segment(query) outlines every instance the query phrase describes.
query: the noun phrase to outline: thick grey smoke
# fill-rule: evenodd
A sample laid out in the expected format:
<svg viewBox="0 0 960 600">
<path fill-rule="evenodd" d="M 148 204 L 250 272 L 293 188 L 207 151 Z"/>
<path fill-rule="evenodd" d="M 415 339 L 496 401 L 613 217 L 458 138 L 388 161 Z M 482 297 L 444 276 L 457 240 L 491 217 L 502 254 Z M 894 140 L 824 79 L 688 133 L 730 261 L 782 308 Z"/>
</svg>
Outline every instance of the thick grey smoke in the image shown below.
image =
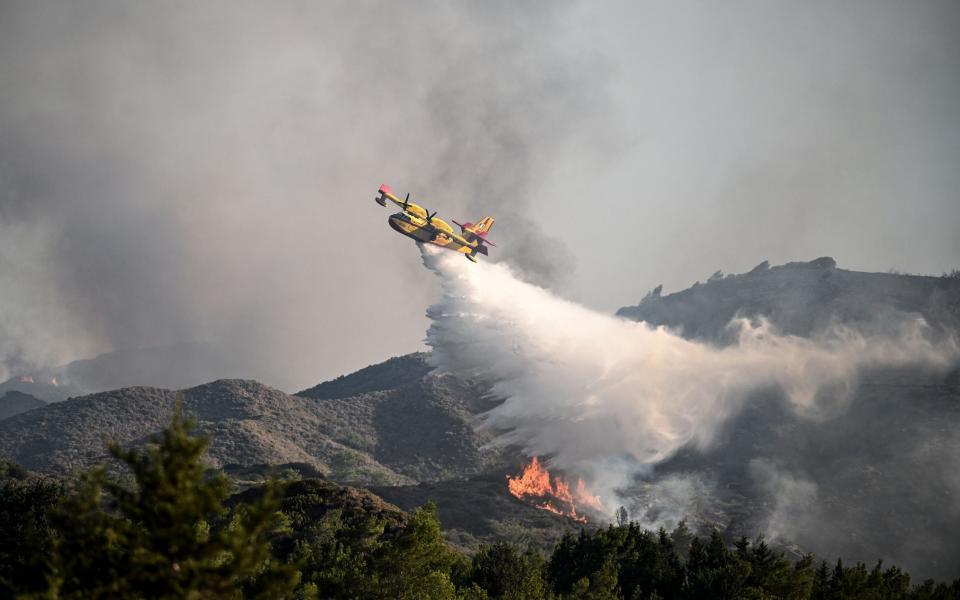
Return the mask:
<svg viewBox="0 0 960 600">
<path fill-rule="evenodd" d="M 425 323 L 422 314 L 432 282 L 416 263 L 414 247 L 385 227 L 386 213 L 371 201 L 379 184 L 385 181 L 448 217 L 474 220 L 487 213 L 496 217 L 502 257 L 539 282 L 555 281 L 568 261 L 562 244 L 542 232 L 528 212 L 531 187 L 562 146 L 603 107 L 584 98 L 601 87 L 602 70 L 593 69 L 594 59 L 566 49 L 562 34 L 571 28 L 565 5 L 464 4 L 344 2 L 263 4 L 255 2 L 133 4 L 106 0 L 79 4 L 31 1 L 0 4 L 0 375 L 91 356 L 99 352 L 190 342 L 215 343 L 229 356 L 204 371 L 207 376 L 253 377 L 294 390 L 387 356 L 416 350 Z"/>
<path fill-rule="evenodd" d="M 551 464 L 584 477 L 610 501 L 633 476 L 647 474 L 685 447 L 708 449 L 729 420 L 738 415 L 755 392 L 779 389 L 795 413 L 819 419 L 837 414 L 849 400 L 860 373 L 869 368 L 911 365 L 940 370 L 952 366 L 959 353 L 954 341 L 933 344 L 926 336 L 923 321 L 904 322 L 894 334 L 864 335 L 838 327 L 813 339 L 779 334 L 766 322 L 734 321 L 739 338 L 735 344 L 721 348 L 683 338 L 670 331 L 600 313 L 562 299 L 544 289 L 519 280 L 506 265 L 470 264 L 453 254 L 424 247 L 424 263 L 441 277 L 443 298 L 427 311 L 432 321 L 426 338 L 439 369 L 492 382 L 492 393 L 506 400 L 486 415 L 486 425 L 503 432 L 500 441 L 521 447 L 527 454 L 548 457 Z"/>
<path fill-rule="evenodd" d="M 503 2 L 162 2 L 4 0 L 0 10 L 0 372 L 56 363 L 105 351 L 203 340 L 227 347 L 231 366 L 209 375 L 254 377 L 292 389 L 416 347 L 426 323 L 421 311 L 435 283 L 415 262 L 414 248 L 384 227 L 385 213 L 369 199 L 383 181 L 449 218 L 496 217 L 494 258 L 507 260 L 533 282 L 563 282 L 572 296 L 608 310 L 629 303 L 659 282 L 674 290 L 717 270 L 741 271 L 766 258 L 778 262 L 831 254 L 853 269 L 939 272 L 960 266 L 960 211 L 956 211 L 960 84 L 956 63 L 960 9 L 950 0 L 916 3 L 857 0 L 790 5 L 756 1 L 728 5 L 671 3 Z"/>
</svg>

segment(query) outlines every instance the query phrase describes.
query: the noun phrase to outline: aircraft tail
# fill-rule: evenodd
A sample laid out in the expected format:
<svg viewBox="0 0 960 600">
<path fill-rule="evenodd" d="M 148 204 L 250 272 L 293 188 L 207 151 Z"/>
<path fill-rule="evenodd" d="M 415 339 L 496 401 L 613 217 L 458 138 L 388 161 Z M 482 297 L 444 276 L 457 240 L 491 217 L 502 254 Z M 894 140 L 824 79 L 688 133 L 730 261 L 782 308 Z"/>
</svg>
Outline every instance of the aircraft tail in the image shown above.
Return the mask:
<svg viewBox="0 0 960 600">
<path fill-rule="evenodd" d="M 484 217 L 476 223 L 471 225 L 466 229 L 471 233 L 473 237 L 480 240 L 484 243 L 493 246 L 497 245 L 487 239 L 486 236 L 495 221 L 492 217 Z"/>
<path fill-rule="evenodd" d="M 472 223 L 468 222 L 464 223 L 453 221 L 456 225 L 460 226 L 465 238 L 469 241 L 479 240 L 486 244 L 496 246 L 491 241 L 487 240 L 486 235 L 491 228 L 494 222 L 493 217 L 484 217 L 476 223 Z M 484 255 L 487 252 L 483 251 Z"/>
<path fill-rule="evenodd" d="M 472 228 L 475 233 L 485 234 L 489 231 L 494 223 L 494 219 L 491 217 L 485 217 L 481 219 L 481 220 L 474 224 Z"/>
</svg>

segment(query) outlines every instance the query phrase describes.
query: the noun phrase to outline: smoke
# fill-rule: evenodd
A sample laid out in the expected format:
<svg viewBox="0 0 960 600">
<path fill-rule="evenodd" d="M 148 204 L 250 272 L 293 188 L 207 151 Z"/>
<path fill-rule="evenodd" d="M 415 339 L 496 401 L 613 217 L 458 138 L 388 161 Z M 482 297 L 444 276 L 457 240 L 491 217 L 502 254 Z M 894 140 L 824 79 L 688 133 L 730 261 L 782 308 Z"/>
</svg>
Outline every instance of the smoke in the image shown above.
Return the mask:
<svg viewBox="0 0 960 600">
<path fill-rule="evenodd" d="M 950 270 L 960 255 L 955 197 L 957 171 L 957 3 L 872 2 L 685 6 L 661 3 L 495 2 L 239 1 L 136 3 L 102 0 L 81 3 L 7 0 L 0 4 L 0 308 L 0 374 L 107 352 L 205 340 L 225 349 L 227 368 L 198 369 L 210 377 L 243 375 L 292 390 L 416 347 L 426 323 L 422 310 L 430 295 L 431 277 L 410 260 L 410 243 L 384 228 L 385 214 L 369 200 L 379 183 L 388 183 L 446 218 L 496 217 L 494 259 L 508 262 L 527 279 L 612 309 L 661 281 L 671 289 L 718 269 L 741 270 L 760 261 L 830 254 L 859 269 Z M 617 260 L 622 277 L 609 277 L 610 260 Z"/>
<path fill-rule="evenodd" d="M 773 506 L 762 527 L 765 534 L 772 541 L 794 542 L 801 536 L 810 531 L 817 531 L 817 523 L 822 523 L 818 510 L 818 489 L 816 483 L 805 477 L 788 471 L 768 460 L 758 457 L 749 463 L 749 469 L 751 474 L 763 493 L 772 500 Z"/>
<path fill-rule="evenodd" d="M 631 519 L 647 530 L 657 530 L 662 528 L 668 531 L 675 529 L 681 521 L 686 521 L 695 527 L 699 524 L 690 522 L 694 516 L 699 517 L 698 521 L 721 522 L 724 515 L 718 514 L 715 489 L 717 483 L 698 474 L 685 473 L 668 475 L 640 482 L 629 489 L 629 498 L 621 498 L 627 508 Z M 612 478 L 611 483 L 617 486 L 617 480 Z"/>
<path fill-rule="evenodd" d="M 92 349 L 84 344 L 86 335 L 82 324 L 64 303 L 49 299 L 56 298 L 57 282 L 43 265 L 47 264 L 52 234 L 47 229 L 6 223 L 0 217 L 0 288 L 3 292 L 0 296 L 0 358 L 6 364 L 0 364 L 0 379 L 5 375 L 4 368 L 14 371 L 27 369 L 37 364 L 51 364 L 58 360 L 62 351 L 71 352 L 81 356 Z M 18 262 L 18 256 L 32 255 L 36 260 Z"/>
<path fill-rule="evenodd" d="M 254 377 L 292 391 L 391 355 L 415 350 L 422 332 L 430 278 L 410 259 L 411 245 L 385 227 L 386 213 L 371 201 L 378 186 L 386 181 L 447 218 L 475 220 L 486 213 L 498 219 L 497 238 L 507 250 L 499 255 L 540 283 L 557 281 L 567 263 L 562 244 L 544 233 L 528 213 L 532 191 L 557 153 L 575 140 L 583 149 L 593 116 L 603 110 L 603 76 L 594 56 L 567 47 L 567 34 L 576 26 L 562 2 L 523 7 L 508 3 L 465 4 L 345 2 L 233 2 L 140 4 L 100 0 L 86 3 L 4 2 L 0 10 L 0 286 L 0 376 L 112 351 L 202 342 L 226 355 L 196 368 L 203 377 Z"/>
<path fill-rule="evenodd" d="M 645 475 L 685 447 L 704 449 L 711 447 L 725 423 L 740 412 L 754 392 L 778 389 L 790 407 L 799 414 L 820 419 L 837 413 L 848 403 L 860 372 L 872 367 L 916 365 L 932 368 L 947 368 L 959 353 L 954 342 L 937 345 L 926 339 L 923 321 L 904 322 L 888 335 L 862 335 L 839 326 L 813 339 L 779 334 L 765 321 L 734 320 L 737 343 L 722 348 L 684 339 L 670 331 L 600 313 L 561 299 L 544 289 L 519 280 L 506 265 L 471 264 L 455 254 L 423 248 L 424 263 L 442 279 L 443 297 L 427 311 L 431 321 L 426 341 L 434 350 L 432 359 L 439 369 L 492 382 L 492 392 L 506 401 L 486 414 L 486 425 L 501 432 L 500 441 L 519 446 L 529 455 L 549 456 L 551 465 L 583 476 L 595 490 L 605 491 L 605 502 L 634 475 Z"/>
</svg>

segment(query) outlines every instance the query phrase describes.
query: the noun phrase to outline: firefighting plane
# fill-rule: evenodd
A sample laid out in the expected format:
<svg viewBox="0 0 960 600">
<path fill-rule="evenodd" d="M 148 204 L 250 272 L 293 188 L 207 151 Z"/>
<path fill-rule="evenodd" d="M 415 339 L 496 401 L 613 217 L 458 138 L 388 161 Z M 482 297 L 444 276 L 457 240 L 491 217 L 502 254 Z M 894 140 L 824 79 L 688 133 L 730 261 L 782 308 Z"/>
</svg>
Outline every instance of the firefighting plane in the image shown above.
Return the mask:
<svg viewBox="0 0 960 600">
<path fill-rule="evenodd" d="M 403 201 L 396 197 L 388 185 L 384 184 L 379 187 L 379 196 L 374 200 L 386 208 L 388 200 L 399 206 L 403 211 L 391 215 L 388 220 L 391 227 L 398 232 L 419 242 L 432 244 L 464 254 L 469 261 L 477 262 L 476 254 L 488 255 L 487 245 L 496 246 L 492 242 L 486 239 L 486 235 L 494 223 L 494 218 L 485 217 L 476 223 L 460 223 L 453 221 L 461 230 L 460 234 L 455 233 L 449 224 L 435 216 L 436 212 L 431 213 L 422 207 L 409 201 L 409 192 Z"/>
</svg>

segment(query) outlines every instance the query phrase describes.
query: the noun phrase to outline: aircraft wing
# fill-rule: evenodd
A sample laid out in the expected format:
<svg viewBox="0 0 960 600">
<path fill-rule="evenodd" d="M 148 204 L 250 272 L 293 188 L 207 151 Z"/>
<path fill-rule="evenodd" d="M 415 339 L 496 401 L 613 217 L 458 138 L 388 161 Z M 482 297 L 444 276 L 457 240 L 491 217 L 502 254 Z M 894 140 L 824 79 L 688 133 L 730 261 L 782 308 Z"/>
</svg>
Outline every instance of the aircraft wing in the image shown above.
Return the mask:
<svg viewBox="0 0 960 600">
<path fill-rule="evenodd" d="M 386 202 L 388 199 L 402 208 L 405 206 L 405 201 L 403 201 L 394 195 L 392 189 L 386 184 L 382 184 L 378 191 L 380 196 L 375 199 L 382 206 L 386 206 Z"/>
</svg>

